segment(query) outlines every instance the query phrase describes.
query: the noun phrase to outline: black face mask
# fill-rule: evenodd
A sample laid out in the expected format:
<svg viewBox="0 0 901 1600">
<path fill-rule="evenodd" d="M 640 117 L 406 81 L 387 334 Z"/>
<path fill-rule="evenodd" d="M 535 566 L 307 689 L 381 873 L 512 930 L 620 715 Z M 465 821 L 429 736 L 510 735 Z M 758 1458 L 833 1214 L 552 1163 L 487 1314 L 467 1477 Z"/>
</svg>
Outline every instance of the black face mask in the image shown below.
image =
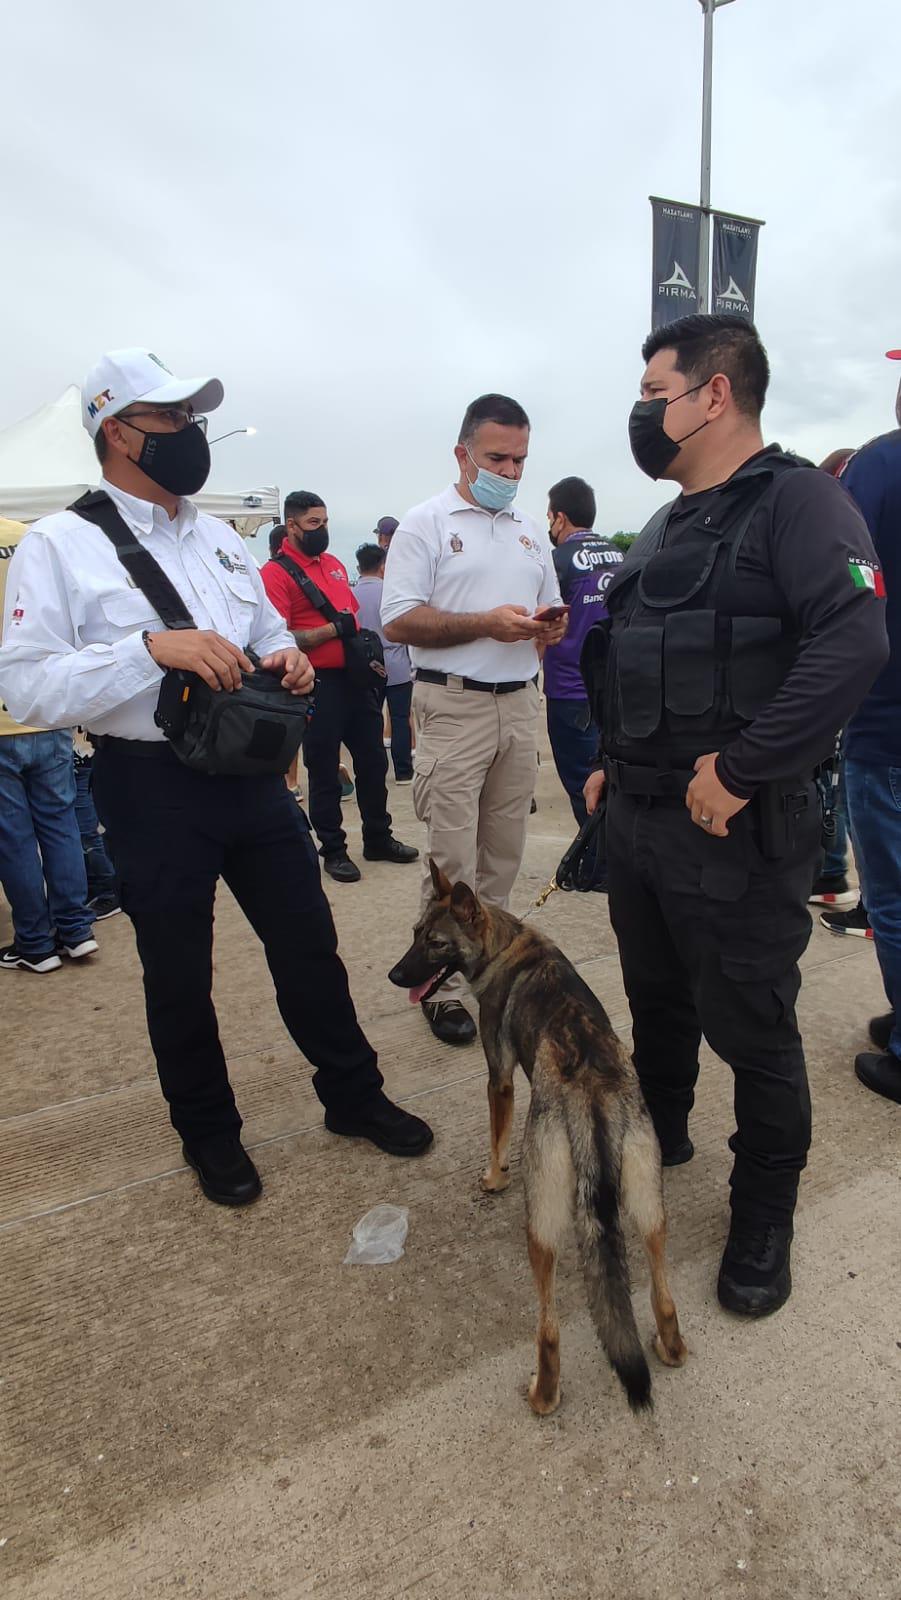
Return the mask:
<svg viewBox="0 0 901 1600">
<path fill-rule="evenodd" d="M 628 424 L 630 446 L 635 462 L 644 473 L 654 479 L 660 478 L 678 455 L 682 444 L 707 425 L 706 421 L 677 441 L 666 433 L 663 423 L 668 405 L 704 387 L 706 380 L 668 401 L 662 398 L 636 402 L 631 411 Z"/>
<path fill-rule="evenodd" d="M 196 422 L 176 432 L 157 433 L 136 429 L 143 434 L 144 441 L 137 465 L 151 480 L 170 493 L 181 496 L 194 494 L 201 489 L 208 478 L 211 466 L 210 448 L 203 430 Z"/>
<path fill-rule="evenodd" d="M 329 533 L 327 527 L 321 527 L 317 529 L 302 531 L 299 536 L 300 543 L 303 553 L 312 558 L 319 557 L 329 546 Z"/>
</svg>

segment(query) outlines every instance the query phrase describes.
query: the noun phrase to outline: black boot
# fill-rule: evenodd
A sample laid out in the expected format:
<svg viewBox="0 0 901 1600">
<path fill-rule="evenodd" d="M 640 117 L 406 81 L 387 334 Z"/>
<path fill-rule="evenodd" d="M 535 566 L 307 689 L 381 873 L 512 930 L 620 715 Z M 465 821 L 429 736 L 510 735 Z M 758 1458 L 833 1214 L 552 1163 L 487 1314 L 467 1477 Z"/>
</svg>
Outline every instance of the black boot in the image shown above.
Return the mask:
<svg viewBox="0 0 901 1600">
<path fill-rule="evenodd" d="M 388 836 L 385 840 L 374 843 L 364 843 L 363 855 L 366 860 L 373 861 L 383 861 L 399 864 L 407 864 L 411 863 L 419 858 L 419 850 L 415 847 L 409 846 L 399 841 L 392 836 Z"/>
<path fill-rule="evenodd" d="M 869 1052 L 857 1054 L 855 1061 L 855 1073 L 859 1080 L 868 1088 L 880 1095 L 897 1103 L 901 1103 L 901 1060 L 893 1054 L 888 1052 L 878 1054 Z"/>
<path fill-rule="evenodd" d="M 661 1151 L 661 1165 L 666 1168 L 679 1166 L 690 1161 L 694 1154 L 694 1146 L 688 1134 L 687 1114 L 669 1111 L 653 1110 L 645 1094 L 645 1103 L 651 1118 Z"/>
<path fill-rule="evenodd" d="M 477 1032 L 476 1026 L 472 1018 L 460 1002 L 452 1000 L 440 1002 L 421 1002 L 423 1012 L 435 1037 L 446 1044 L 467 1045 L 475 1040 Z"/>
<path fill-rule="evenodd" d="M 256 1168 L 236 1135 L 219 1137 L 197 1142 L 190 1147 L 183 1143 L 183 1157 L 188 1164 L 196 1173 L 205 1196 L 216 1204 L 235 1206 L 245 1205 L 257 1199 L 262 1191 L 262 1184 Z"/>
<path fill-rule="evenodd" d="M 685 1164 L 693 1158 L 694 1148 L 692 1141 L 686 1136 L 681 1142 L 666 1146 L 661 1145 L 661 1162 L 663 1167 L 668 1168 Z"/>
<path fill-rule="evenodd" d="M 728 1310 L 747 1317 L 761 1317 L 777 1311 L 789 1298 L 791 1291 L 790 1253 L 793 1230 L 792 1225 L 741 1220 L 733 1216 L 729 1235 L 721 1263 L 717 1287 L 719 1302 Z"/>
<path fill-rule="evenodd" d="M 433 1131 L 423 1120 L 410 1114 L 390 1101 L 381 1090 L 351 1110 L 325 1110 L 325 1125 L 328 1130 L 341 1136 L 367 1139 L 383 1151 L 398 1156 L 415 1156 L 424 1152 L 433 1141 Z"/>
<path fill-rule="evenodd" d="M 894 1025 L 894 1012 L 871 1018 L 868 1027 L 869 1037 L 880 1052 L 887 1052 Z"/>
<path fill-rule="evenodd" d="M 346 883 L 361 881 L 362 873 L 346 852 L 326 857 L 323 861 L 324 870 L 336 881 Z"/>
</svg>

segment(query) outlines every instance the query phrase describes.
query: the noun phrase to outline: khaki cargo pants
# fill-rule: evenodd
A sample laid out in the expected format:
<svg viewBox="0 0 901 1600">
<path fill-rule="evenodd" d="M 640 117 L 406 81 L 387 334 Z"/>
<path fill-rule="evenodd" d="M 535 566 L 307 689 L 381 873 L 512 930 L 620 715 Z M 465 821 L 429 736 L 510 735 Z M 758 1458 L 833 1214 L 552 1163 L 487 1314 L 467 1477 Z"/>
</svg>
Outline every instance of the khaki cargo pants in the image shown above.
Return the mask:
<svg viewBox="0 0 901 1600">
<path fill-rule="evenodd" d="M 413 791 L 415 813 L 427 830 L 422 897 L 423 907 L 433 894 L 428 862 L 430 855 L 451 881 L 465 881 L 486 902 L 506 909 L 523 857 L 527 824 L 536 779 L 539 694 L 536 684 L 504 695 L 417 681 L 413 688 L 412 706 L 416 738 Z M 454 974 L 434 998 L 459 998 L 466 990 L 465 979 Z"/>
</svg>

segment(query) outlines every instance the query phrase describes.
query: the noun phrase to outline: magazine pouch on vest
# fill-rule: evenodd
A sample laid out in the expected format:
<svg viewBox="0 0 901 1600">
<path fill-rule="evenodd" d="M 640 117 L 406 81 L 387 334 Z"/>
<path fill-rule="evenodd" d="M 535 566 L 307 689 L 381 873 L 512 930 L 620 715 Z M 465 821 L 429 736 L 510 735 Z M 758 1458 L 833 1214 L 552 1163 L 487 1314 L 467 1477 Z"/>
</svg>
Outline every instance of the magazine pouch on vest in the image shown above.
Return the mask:
<svg viewBox="0 0 901 1600">
<path fill-rule="evenodd" d="M 234 691 L 213 691 L 198 674 L 175 669 L 166 669 L 154 718 L 180 760 L 192 770 L 214 776 L 285 774 L 301 746 L 311 707 L 310 697 L 298 696 L 283 688 L 278 675 L 261 669 L 253 652 L 245 651 L 255 665 L 252 673 L 242 673 L 242 685 Z M 197 626 L 180 596 L 151 553 L 137 541 L 110 498 L 102 491 L 91 491 L 68 508 L 101 529 L 111 541 L 123 566 L 159 616 L 166 629 L 193 629 Z"/>
<path fill-rule="evenodd" d="M 382 641 L 374 630 L 359 628 L 355 633 L 345 636 L 343 624 L 350 613 L 341 613 L 323 593 L 315 582 L 290 557 L 279 555 L 272 560 L 291 576 L 309 602 L 327 621 L 339 627 L 338 637 L 343 644 L 346 670 L 350 681 L 356 688 L 380 692 L 387 679 Z"/>
</svg>

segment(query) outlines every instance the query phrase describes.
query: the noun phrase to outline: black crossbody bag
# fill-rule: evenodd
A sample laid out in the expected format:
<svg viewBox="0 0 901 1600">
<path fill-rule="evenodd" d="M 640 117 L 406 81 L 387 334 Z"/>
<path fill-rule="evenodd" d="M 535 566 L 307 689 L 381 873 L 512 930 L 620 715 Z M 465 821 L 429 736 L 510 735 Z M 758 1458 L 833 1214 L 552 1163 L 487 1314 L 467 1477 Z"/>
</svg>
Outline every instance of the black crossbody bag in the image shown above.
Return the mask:
<svg viewBox="0 0 901 1600">
<path fill-rule="evenodd" d="M 318 586 L 290 557 L 278 555 L 273 560 L 293 578 L 305 597 L 324 618 L 338 628 L 338 637 L 344 648 L 346 668 L 350 682 L 357 688 L 364 690 L 373 689 L 381 693 L 387 678 L 382 641 L 375 631 L 363 628 L 357 629 L 352 635 L 345 637 L 342 632 L 342 621 L 353 614 L 349 612 L 339 612 Z"/>
<path fill-rule="evenodd" d="M 302 744 L 312 701 L 282 688 L 279 675 L 262 670 L 253 651 L 246 651 L 255 666 L 252 674 L 242 673 L 242 685 L 234 691 L 214 691 L 196 673 L 166 668 L 154 717 L 179 759 L 192 770 L 213 776 L 285 774 Z M 68 508 L 102 530 L 113 544 L 120 562 L 168 629 L 196 629 L 196 623 L 172 583 L 149 551 L 139 544 L 111 500 L 103 491 L 90 491 Z"/>
</svg>

